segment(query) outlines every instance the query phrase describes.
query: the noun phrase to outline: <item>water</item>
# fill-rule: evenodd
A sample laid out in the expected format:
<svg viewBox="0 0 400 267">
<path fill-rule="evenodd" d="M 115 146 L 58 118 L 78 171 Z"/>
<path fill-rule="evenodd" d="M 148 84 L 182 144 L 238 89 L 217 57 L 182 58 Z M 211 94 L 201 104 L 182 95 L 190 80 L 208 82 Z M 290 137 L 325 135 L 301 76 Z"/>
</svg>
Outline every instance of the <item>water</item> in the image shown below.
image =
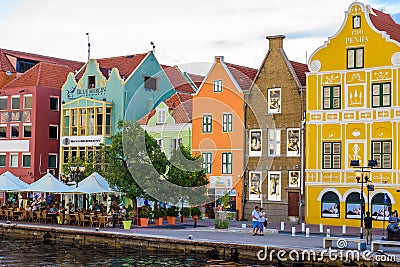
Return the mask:
<svg viewBox="0 0 400 267">
<path fill-rule="evenodd" d="M 0 245 L 0 266 L 36 266 L 75 266 L 153 266 L 208 266 L 213 265 L 203 256 L 193 257 L 172 252 L 163 251 L 165 252 L 148 251 L 136 248 L 115 248 L 100 244 L 85 245 L 56 241 L 52 241 L 48 244 L 44 244 L 42 239 L 30 239 L 8 235 L 2 237 Z M 221 266 L 232 266 L 232 264 L 227 265 L 221 262 Z"/>
</svg>

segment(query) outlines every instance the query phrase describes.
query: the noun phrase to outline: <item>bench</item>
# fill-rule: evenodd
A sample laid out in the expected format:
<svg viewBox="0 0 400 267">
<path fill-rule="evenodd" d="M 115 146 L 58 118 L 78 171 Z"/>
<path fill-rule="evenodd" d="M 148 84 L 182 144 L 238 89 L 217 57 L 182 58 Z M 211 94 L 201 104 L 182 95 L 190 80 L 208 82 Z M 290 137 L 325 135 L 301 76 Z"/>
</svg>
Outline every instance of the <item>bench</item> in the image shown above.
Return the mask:
<svg viewBox="0 0 400 267">
<path fill-rule="evenodd" d="M 400 246 L 400 241 L 381 240 L 376 240 L 371 242 L 371 251 L 374 252 L 378 251 L 380 247 L 380 245 L 398 246 Z"/>
<path fill-rule="evenodd" d="M 344 249 L 347 247 L 348 243 L 357 243 L 357 246 L 358 250 L 365 250 L 366 248 L 366 240 L 364 239 L 353 238 L 333 237 L 324 237 L 323 240 L 323 248 L 332 248 L 332 245 L 333 241 L 336 241 L 336 247 L 340 249 Z M 338 243 L 338 241 L 343 241 Z"/>
</svg>

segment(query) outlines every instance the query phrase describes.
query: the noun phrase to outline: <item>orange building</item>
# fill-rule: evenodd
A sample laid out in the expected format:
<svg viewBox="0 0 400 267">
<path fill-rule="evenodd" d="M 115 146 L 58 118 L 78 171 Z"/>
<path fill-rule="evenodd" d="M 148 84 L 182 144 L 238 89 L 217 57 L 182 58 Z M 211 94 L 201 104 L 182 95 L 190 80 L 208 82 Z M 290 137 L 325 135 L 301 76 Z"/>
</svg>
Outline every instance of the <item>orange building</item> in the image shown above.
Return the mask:
<svg viewBox="0 0 400 267">
<path fill-rule="evenodd" d="M 205 78 L 197 93 L 193 94 L 193 112 L 192 119 L 193 135 L 192 150 L 194 154 L 201 154 L 203 159 L 203 166 L 210 181 L 208 193 L 210 200 L 209 206 L 216 207 L 219 198 L 228 192 L 231 197 L 231 211 L 237 211 L 237 218 L 242 218 L 242 203 L 243 189 L 242 180 L 244 165 L 243 155 L 244 125 L 244 93 L 249 90 L 253 80 L 257 73 L 256 69 L 225 63 L 223 57 L 218 56 Z"/>
</svg>

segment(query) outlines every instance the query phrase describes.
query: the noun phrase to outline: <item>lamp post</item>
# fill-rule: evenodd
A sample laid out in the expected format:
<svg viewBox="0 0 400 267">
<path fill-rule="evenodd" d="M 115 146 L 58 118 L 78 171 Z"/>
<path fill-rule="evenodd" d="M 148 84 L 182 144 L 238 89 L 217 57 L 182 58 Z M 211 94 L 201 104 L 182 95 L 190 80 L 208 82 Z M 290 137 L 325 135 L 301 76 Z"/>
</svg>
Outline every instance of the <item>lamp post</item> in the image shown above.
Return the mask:
<svg viewBox="0 0 400 267">
<path fill-rule="evenodd" d="M 363 239 L 363 222 L 365 210 L 365 202 L 363 193 L 364 183 L 367 185 L 367 189 L 369 190 L 368 185 L 366 184 L 370 182 L 368 176 L 364 176 L 364 172 L 370 172 L 368 169 L 372 168 L 377 165 L 377 161 L 375 160 L 369 160 L 368 162 L 368 166 L 363 167 L 359 165 L 359 160 L 352 160 L 350 164 L 351 167 L 355 167 L 360 169 L 362 170 L 357 170 L 355 173 L 356 181 L 361 184 L 360 191 L 361 208 L 360 221 L 360 239 Z M 368 192 L 368 212 L 369 210 L 369 191 Z"/>
<path fill-rule="evenodd" d="M 70 168 L 73 180 L 75 181 L 76 185 L 77 188 L 78 186 L 78 182 L 80 181 L 81 175 L 82 177 L 85 170 L 85 167 L 84 166 L 80 166 L 78 172 L 78 167 L 74 166 L 71 166 Z"/>
</svg>

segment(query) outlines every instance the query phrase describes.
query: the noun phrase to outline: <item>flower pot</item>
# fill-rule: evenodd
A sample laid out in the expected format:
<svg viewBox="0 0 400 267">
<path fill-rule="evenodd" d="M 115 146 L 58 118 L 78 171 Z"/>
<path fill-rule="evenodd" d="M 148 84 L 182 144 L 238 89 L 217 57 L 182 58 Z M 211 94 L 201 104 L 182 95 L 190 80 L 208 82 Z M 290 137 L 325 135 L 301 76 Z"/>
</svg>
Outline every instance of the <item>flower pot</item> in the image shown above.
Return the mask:
<svg viewBox="0 0 400 267">
<path fill-rule="evenodd" d="M 149 218 L 140 218 L 140 223 L 142 227 L 148 227 Z"/>
<path fill-rule="evenodd" d="M 123 221 L 123 225 L 125 230 L 129 230 L 131 227 L 132 221 L 130 220 L 126 221 Z"/>
<path fill-rule="evenodd" d="M 163 222 L 163 218 L 161 217 L 159 218 L 155 218 L 155 225 L 158 226 L 162 226 Z"/>
<path fill-rule="evenodd" d="M 172 216 L 167 216 L 168 225 L 174 225 L 176 222 L 176 217 Z"/>
<path fill-rule="evenodd" d="M 195 215 L 193 216 L 192 217 L 193 220 L 198 220 L 198 215 Z"/>
<path fill-rule="evenodd" d="M 187 221 L 187 217 L 186 216 L 182 216 L 182 222 L 186 222 Z"/>
</svg>

